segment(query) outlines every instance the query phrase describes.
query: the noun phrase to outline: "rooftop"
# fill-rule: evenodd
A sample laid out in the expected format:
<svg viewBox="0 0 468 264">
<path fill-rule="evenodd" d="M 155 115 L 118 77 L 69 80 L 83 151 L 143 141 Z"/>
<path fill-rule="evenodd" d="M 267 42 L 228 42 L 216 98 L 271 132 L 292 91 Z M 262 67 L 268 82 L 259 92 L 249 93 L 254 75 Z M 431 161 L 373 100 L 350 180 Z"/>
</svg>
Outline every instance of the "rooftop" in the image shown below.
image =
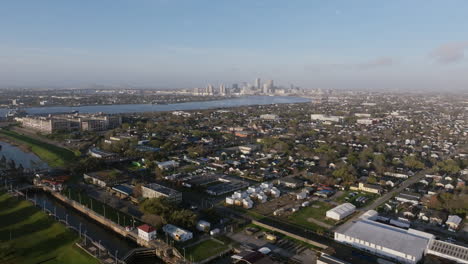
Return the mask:
<svg viewBox="0 0 468 264">
<path fill-rule="evenodd" d="M 164 194 L 169 196 L 178 194 L 179 192 L 175 190 L 164 186 L 156 183 L 152 183 L 142 186 L 153 190 Z"/>
<path fill-rule="evenodd" d="M 407 230 L 368 220 L 361 220 L 337 233 L 339 233 L 371 243 L 413 256 L 417 256 L 422 255 L 428 244 L 432 236 L 431 234 L 426 233 L 411 229 Z"/>
</svg>

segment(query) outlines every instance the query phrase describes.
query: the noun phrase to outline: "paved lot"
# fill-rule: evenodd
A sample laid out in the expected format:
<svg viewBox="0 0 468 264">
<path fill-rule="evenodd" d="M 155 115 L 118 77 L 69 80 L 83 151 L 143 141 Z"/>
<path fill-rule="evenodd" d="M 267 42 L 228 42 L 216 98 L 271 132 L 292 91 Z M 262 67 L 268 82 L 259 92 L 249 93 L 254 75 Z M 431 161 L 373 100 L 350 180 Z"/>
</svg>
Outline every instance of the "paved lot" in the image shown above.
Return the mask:
<svg viewBox="0 0 468 264">
<path fill-rule="evenodd" d="M 267 247 L 271 249 L 274 255 L 276 255 L 281 258 L 289 259 L 293 259 L 301 263 L 315 263 L 316 259 L 316 253 L 312 250 L 303 245 L 294 242 L 288 239 L 282 239 L 278 240 L 275 244 L 270 243 L 262 238 L 256 238 L 257 235 L 262 233 L 262 230 L 253 235 L 250 235 L 240 232 L 233 234 L 229 234 L 228 236 L 235 241 L 248 248 L 255 250 L 262 247 Z"/>
</svg>

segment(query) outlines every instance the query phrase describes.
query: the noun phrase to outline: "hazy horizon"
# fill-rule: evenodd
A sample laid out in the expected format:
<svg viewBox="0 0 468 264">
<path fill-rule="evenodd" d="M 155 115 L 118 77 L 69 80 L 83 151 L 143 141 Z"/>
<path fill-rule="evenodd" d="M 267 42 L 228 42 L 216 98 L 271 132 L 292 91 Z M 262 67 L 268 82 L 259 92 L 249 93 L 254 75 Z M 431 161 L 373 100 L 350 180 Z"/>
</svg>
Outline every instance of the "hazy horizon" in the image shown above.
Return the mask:
<svg viewBox="0 0 468 264">
<path fill-rule="evenodd" d="M 76 2 L 45 0 L 41 1 L 7 1 L 0 10 L 0 87 L 83 87 L 97 85 L 166 88 L 184 88 L 203 87 L 209 84 L 252 82 L 258 77 L 264 80 L 272 79 L 283 85 L 293 84 L 306 89 L 317 88 L 329 89 L 464 90 L 468 88 L 468 62 L 465 55 L 468 49 L 468 38 L 466 33 L 468 2 L 464 1 L 327 1 L 187 1 L 150 0 L 82 1 Z"/>
</svg>

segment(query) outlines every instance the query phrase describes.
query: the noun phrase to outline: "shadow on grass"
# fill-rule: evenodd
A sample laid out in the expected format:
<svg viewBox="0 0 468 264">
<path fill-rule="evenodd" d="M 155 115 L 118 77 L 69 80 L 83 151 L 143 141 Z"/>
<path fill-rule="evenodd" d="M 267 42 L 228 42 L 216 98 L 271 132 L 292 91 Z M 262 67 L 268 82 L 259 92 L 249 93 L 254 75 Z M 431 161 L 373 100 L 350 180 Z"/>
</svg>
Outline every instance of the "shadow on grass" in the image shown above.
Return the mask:
<svg viewBox="0 0 468 264">
<path fill-rule="evenodd" d="M 30 235 L 36 232 L 39 232 L 46 229 L 50 227 L 54 224 L 53 220 L 44 215 L 38 214 L 39 210 L 33 206 L 29 206 L 24 208 L 17 210 L 3 216 L 1 221 L 2 223 L 1 228 L 4 229 L 0 231 L 0 241 L 5 241 L 10 239 L 10 231 L 11 233 L 12 239 L 20 239 L 24 236 Z M 9 227 L 27 219 L 31 217 L 34 217 L 38 219 L 30 223 L 18 226 Z M 37 214 L 36 217 L 32 215 Z"/>
<path fill-rule="evenodd" d="M 14 210 L 8 213 L 4 214 L 1 215 L 0 228 L 0 229 L 7 228 L 10 226 L 26 220 L 33 215 L 38 212 L 38 209 L 32 206 L 28 206 L 18 209 Z"/>
<path fill-rule="evenodd" d="M 59 249 L 72 243 L 76 240 L 76 235 L 68 230 L 62 232 L 56 236 L 48 238 L 32 245 L 30 247 L 21 249 L 22 256 L 26 256 L 29 258 L 35 258 L 39 261 L 52 257 L 56 257 L 59 253 Z"/>
</svg>

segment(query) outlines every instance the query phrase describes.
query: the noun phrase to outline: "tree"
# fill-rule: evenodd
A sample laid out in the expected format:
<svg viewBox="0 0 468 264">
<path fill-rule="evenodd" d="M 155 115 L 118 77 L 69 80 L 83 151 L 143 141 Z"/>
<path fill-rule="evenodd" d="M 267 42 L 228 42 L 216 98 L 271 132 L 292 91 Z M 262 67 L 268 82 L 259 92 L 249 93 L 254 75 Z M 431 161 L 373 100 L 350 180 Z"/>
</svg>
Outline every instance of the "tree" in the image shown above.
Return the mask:
<svg viewBox="0 0 468 264">
<path fill-rule="evenodd" d="M 145 214 L 142 216 L 142 220 L 147 223 L 151 225 L 157 229 L 161 228 L 163 224 L 163 220 L 160 216 L 152 214 Z"/>
<path fill-rule="evenodd" d="M 334 171 L 332 174 L 335 178 L 341 178 L 345 184 L 349 184 L 347 185 L 354 183 L 357 179 L 356 174 L 356 170 L 350 165 L 346 165 Z"/>
<path fill-rule="evenodd" d="M 140 198 L 142 195 L 142 185 L 143 184 L 139 183 L 138 184 L 137 183 L 133 189 L 133 196 L 137 198 Z"/>
<path fill-rule="evenodd" d="M 415 169 L 419 170 L 424 169 L 425 166 L 424 163 L 419 160 L 414 156 L 408 156 L 404 158 L 404 162 L 405 166 L 411 169 Z"/>
</svg>

